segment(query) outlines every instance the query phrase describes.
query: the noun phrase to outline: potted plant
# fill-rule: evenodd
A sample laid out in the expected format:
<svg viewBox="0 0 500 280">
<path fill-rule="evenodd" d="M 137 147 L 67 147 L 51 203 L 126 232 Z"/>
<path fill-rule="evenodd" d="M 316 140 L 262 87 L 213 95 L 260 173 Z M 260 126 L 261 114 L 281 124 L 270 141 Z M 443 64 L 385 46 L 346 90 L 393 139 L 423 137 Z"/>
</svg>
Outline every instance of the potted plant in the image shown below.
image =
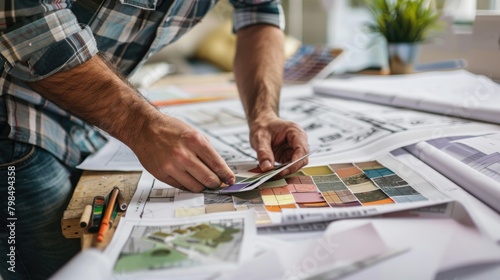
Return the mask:
<svg viewBox="0 0 500 280">
<path fill-rule="evenodd" d="M 432 0 L 374 0 L 368 2 L 368 8 L 373 18 L 373 22 L 367 25 L 369 31 L 383 36 L 387 42 L 389 65 L 392 74 L 400 74 L 413 72 L 413 67 L 418 55 L 419 45 L 427 39 L 430 31 L 438 27 L 438 22 L 440 15 L 436 8 Z"/>
</svg>

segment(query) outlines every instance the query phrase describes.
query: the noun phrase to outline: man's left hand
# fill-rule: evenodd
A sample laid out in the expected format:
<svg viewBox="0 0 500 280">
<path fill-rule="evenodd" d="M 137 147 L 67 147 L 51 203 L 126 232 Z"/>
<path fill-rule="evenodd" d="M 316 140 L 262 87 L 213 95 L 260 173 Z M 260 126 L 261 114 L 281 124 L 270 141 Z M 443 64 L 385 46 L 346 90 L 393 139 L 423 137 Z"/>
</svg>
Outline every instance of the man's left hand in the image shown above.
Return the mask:
<svg viewBox="0 0 500 280">
<path fill-rule="evenodd" d="M 277 117 L 269 117 L 249 123 L 250 131 L 250 143 L 252 147 L 257 153 L 259 164 L 262 171 L 268 171 L 273 168 L 275 162 L 284 163 L 295 161 L 308 153 L 308 147 L 307 136 L 304 130 L 294 122 L 287 121 Z M 306 157 L 295 164 L 284 170 L 278 175 L 282 177 L 297 171 L 308 163 L 308 158 Z"/>
</svg>

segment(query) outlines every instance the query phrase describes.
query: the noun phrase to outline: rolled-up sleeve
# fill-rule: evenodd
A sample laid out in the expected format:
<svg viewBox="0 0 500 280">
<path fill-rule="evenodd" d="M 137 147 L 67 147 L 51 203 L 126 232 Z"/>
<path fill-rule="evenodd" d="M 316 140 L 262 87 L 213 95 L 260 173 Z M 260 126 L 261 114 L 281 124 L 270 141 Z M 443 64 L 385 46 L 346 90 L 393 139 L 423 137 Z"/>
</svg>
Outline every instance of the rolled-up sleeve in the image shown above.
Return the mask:
<svg viewBox="0 0 500 280">
<path fill-rule="evenodd" d="M 250 25 L 259 24 L 263 23 L 278 26 L 282 31 L 285 27 L 285 22 L 284 15 L 280 1 L 272 0 L 230 0 L 235 9 L 233 16 L 233 31 L 235 32 L 242 28 L 246 27 Z"/>
<path fill-rule="evenodd" d="M 27 4 L 24 8 L 22 3 L 31 3 L 40 1 L 15 1 L 18 9 L 12 8 L 8 9 L 4 6 L 0 7 L 0 12 L 13 16 L 6 20 L 8 24 L 0 25 L 0 57 L 2 64 L 1 68 L 13 77 L 26 81 L 34 81 L 42 79 L 60 71 L 68 70 L 92 58 L 98 51 L 94 37 L 90 28 L 79 24 L 75 16 L 69 8 L 61 8 L 62 5 L 37 4 L 38 6 Z"/>
</svg>

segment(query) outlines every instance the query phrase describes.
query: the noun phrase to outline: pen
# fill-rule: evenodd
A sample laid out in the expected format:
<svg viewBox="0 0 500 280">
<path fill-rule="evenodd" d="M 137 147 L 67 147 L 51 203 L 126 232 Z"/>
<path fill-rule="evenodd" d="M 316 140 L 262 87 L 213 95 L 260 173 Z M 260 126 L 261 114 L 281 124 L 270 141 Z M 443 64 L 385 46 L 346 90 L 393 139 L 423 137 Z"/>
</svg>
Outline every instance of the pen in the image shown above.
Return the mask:
<svg viewBox="0 0 500 280">
<path fill-rule="evenodd" d="M 99 230 L 97 237 L 97 242 L 102 242 L 104 239 L 104 237 L 108 230 L 110 226 L 110 219 L 111 221 L 113 211 L 116 205 L 119 189 L 116 187 L 114 187 L 109 197 L 108 201 L 101 224 Z"/>
<path fill-rule="evenodd" d="M 453 60 L 441 61 L 435 62 L 416 65 L 414 70 L 418 72 L 427 71 L 436 71 L 441 70 L 458 69 L 463 68 L 467 66 L 467 61 L 463 59 L 457 59 Z"/>
<path fill-rule="evenodd" d="M 128 206 L 126 201 L 125 200 L 124 196 L 121 190 L 120 189 L 117 198 L 118 207 L 120 211 L 124 211 L 126 210 Z"/>
<path fill-rule="evenodd" d="M 115 218 L 116 219 L 118 212 L 119 207 L 118 202 L 117 203 L 114 208 L 112 214 L 110 221 L 110 223 L 109 227 L 112 228 Z"/>
</svg>

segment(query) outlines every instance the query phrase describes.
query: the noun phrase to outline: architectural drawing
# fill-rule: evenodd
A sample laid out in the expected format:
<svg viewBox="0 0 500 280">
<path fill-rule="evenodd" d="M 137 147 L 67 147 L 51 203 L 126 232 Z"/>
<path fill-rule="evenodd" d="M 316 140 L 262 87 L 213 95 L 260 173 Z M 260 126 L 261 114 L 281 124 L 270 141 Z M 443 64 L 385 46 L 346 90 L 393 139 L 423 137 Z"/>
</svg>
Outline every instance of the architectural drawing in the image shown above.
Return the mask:
<svg viewBox="0 0 500 280">
<path fill-rule="evenodd" d="M 312 96 L 302 97 L 282 98 L 280 113 L 283 118 L 297 122 L 308 134 L 310 150 L 317 150 L 310 158 L 313 164 L 317 158 L 319 163 L 325 163 L 325 159 L 349 153 L 351 158 L 342 157 L 339 161 L 347 161 L 352 159 L 361 160 L 362 154 L 369 154 L 373 157 L 373 153 L 378 151 L 380 155 L 405 145 L 428 139 L 436 134 L 443 135 L 454 135 L 467 131 L 472 134 L 477 133 L 478 129 L 497 131 L 499 128 L 492 125 L 476 123 L 468 120 L 385 106 L 365 103 L 357 101 Z M 229 165 L 242 162 L 255 161 L 256 154 L 250 146 L 248 139 L 248 130 L 243 111 L 238 100 L 212 102 L 209 110 L 206 106 L 191 105 L 180 108 L 164 108 L 165 113 L 175 115 L 189 122 L 208 135 L 215 147 Z M 380 149 L 380 145 L 382 141 L 393 144 Z M 372 148 L 377 145 L 377 149 Z"/>
</svg>

